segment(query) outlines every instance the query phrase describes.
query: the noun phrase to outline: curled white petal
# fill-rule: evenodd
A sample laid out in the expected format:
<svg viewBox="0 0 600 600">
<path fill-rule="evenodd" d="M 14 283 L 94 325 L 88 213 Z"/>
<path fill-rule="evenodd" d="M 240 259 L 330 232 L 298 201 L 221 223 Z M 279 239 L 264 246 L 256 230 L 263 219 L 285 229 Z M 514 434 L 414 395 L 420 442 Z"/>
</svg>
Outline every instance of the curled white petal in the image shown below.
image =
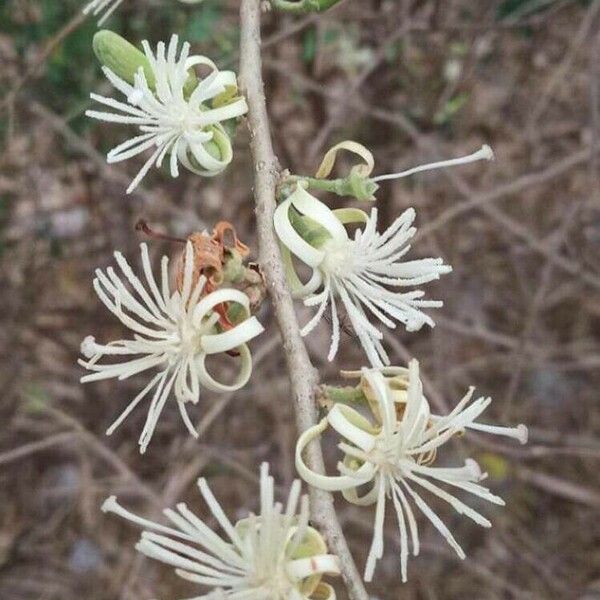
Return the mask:
<svg viewBox="0 0 600 600">
<path fill-rule="evenodd" d="M 202 341 L 202 346 L 206 354 L 214 354 L 228 351 L 242 345 L 261 334 L 264 330 L 262 324 L 253 316 L 233 328 L 225 332 L 217 334 L 203 336 Z"/>
<path fill-rule="evenodd" d="M 293 254 L 309 266 L 314 267 L 318 266 L 322 261 L 325 255 L 323 252 L 315 248 L 309 244 L 296 232 L 291 223 L 289 216 L 289 210 L 292 204 L 291 198 L 290 197 L 278 206 L 274 214 L 274 228 L 280 240 L 288 249 Z"/>
<path fill-rule="evenodd" d="M 252 370 L 252 358 L 249 348 L 245 344 L 239 347 L 239 371 L 233 383 L 229 384 L 217 381 L 208 371 L 205 364 L 206 355 L 201 355 L 198 359 L 198 372 L 199 380 L 203 386 L 212 391 L 221 393 L 235 391 L 245 386 L 251 376 Z"/>
<path fill-rule="evenodd" d="M 372 154 L 367 148 L 360 144 L 350 140 L 338 143 L 327 151 L 316 174 L 316 178 L 324 178 L 328 177 L 334 167 L 338 152 L 344 150 L 351 152 L 362 158 L 365 164 L 353 167 L 361 176 L 366 177 L 370 175 L 374 167 L 374 159 Z"/>
<path fill-rule="evenodd" d="M 302 456 L 304 450 L 308 444 L 320 436 L 327 427 L 328 423 L 327 418 L 323 418 L 320 423 L 305 431 L 299 438 L 296 445 L 295 458 L 296 469 L 301 477 L 309 484 L 327 491 L 340 491 L 362 485 L 372 479 L 375 470 L 372 465 L 366 464 L 356 471 L 355 475 L 351 476 L 329 476 L 314 472 L 306 465 Z"/>
<path fill-rule="evenodd" d="M 338 242 L 347 240 L 348 236 L 342 223 L 328 207 L 306 191 L 302 186 L 298 185 L 295 191 L 290 195 L 288 199 L 297 210 L 302 214 L 310 217 L 327 230 L 331 237 Z"/>
<path fill-rule="evenodd" d="M 299 579 L 304 579 L 313 575 L 325 573 L 332 574 L 340 574 L 340 568 L 339 561 L 335 555 L 318 555 L 308 558 L 298 559 L 290 561 L 287 566 L 287 571 L 290 576 Z"/>
</svg>

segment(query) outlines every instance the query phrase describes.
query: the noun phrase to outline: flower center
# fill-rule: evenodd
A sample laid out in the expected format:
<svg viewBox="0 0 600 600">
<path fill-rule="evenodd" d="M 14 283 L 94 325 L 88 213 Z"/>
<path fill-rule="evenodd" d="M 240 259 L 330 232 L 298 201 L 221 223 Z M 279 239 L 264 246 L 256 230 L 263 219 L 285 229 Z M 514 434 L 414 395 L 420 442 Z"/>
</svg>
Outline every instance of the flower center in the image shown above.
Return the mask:
<svg viewBox="0 0 600 600">
<path fill-rule="evenodd" d="M 353 244 L 352 240 L 345 240 L 341 241 L 330 239 L 322 247 L 325 256 L 321 265 L 321 269 L 333 276 L 343 278 L 348 277 L 353 271 L 354 267 Z"/>
<path fill-rule="evenodd" d="M 201 342 L 203 336 L 214 332 L 214 327 L 219 318 L 218 314 L 213 312 L 207 317 L 203 319 L 202 323 L 198 326 L 193 326 L 186 318 L 179 323 L 179 350 L 178 355 L 194 355 L 202 352 L 202 346 Z M 177 356 L 172 358 L 176 360 Z"/>
</svg>

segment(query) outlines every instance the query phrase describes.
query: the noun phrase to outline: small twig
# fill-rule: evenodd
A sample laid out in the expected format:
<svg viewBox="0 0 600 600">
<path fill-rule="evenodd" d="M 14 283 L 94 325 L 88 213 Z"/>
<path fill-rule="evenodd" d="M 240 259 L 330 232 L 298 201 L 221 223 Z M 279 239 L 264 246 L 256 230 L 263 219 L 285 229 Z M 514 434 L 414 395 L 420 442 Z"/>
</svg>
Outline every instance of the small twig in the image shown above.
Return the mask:
<svg viewBox="0 0 600 600">
<path fill-rule="evenodd" d="M 569 73 L 577 55 L 588 39 L 590 32 L 593 31 L 600 11 L 600 3 L 596 2 L 592 2 L 587 12 L 583 18 L 579 29 L 574 37 L 568 52 L 566 52 L 563 59 L 555 69 L 537 103 L 532 109 L 530 118 L 527 124 L 526 128 L 530 136 L 534 136 L 537 124 L 546 111 L 552 100 L 554 93 L 560 86 L 565 78 Z"/>
<path fill-rule="evenodd" d="M 22 459 L 36 453 L 47 450 L 52 447 L 58 445 L 71 441 L 78 435 L 71 431 L 67 431 L 48 436 L 41 440 L 37 440 L 7 451 L 0 454 L 0 465 L 5 465 L 11 462 Z"/>
<path fill-rule="evenodd" d="M 600 508 L 600 495 L 597 491 L 563 479 L 555 476 L 542 473 L 536 470 L 529 469 L 521 465 L 515 471 L 516 477 L 525 482 L 538 488 L 544 492 L 564 499 L 596 508 Z"/>
<path fill-rule="evenodd" d="M 241 0 L 241 50 L 240 77 L 241 87 L 247 98 L 249 109 L 248 119 L 255 170 L 255 192 L 259 257 L 282 337 L 283 347 L 295 401 L 294 406 L 298 430 L 303 431 L 314 425 L 317 415 L 315 397 L 317 390 L 318 376 L 311 363 L 299 329 L 290 292 L 287 285 L 279 248 L 273 226 L 273 216 L 276 206 L 275 194 L 279 173 L 279 165 L 273 150 L 265 99 L 262 72 L 260 25 L 260 0 Z M 349 550 L 335 511 L 332 496 L 326 492 L 311 487 L 311 516 L 315 526 L 319 528 L 327 539 L 330 550 L 338 556 L 344 581 L 351 600 L 368 600 L 368 596 Z M 313 442 L 308 449 L 306 459 L 310 468 L 318 472 L 324 472 L 324 462 L 320 446 Z"/>
</svg>

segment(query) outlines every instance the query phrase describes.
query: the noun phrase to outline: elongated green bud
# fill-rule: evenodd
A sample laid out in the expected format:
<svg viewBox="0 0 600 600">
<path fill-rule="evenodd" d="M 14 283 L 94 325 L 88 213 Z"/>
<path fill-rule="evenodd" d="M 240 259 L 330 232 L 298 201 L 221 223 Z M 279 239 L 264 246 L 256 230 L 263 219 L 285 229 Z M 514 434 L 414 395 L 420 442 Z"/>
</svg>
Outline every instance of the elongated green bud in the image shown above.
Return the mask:
<svg viewBox="0 0 600 600">
<path fill-rule="evenodd" d="M 134 76 L 142 66 L 149 87 L 154 90 L 155 82 L 155 76 L 150 64 L 144 53 L 124 38 L 116 33 L 109 30 L 100 30 L 94 35 L 93 42 L 93 49 L 96 56 L 100 63 L 108 68 L 119 77 L 130 84 L 134 83 Z"/>
<path fill-rule="evenodd" d="M 130 84 L 134 84 L 134 76 L 142 66 L 148 86 L 151 90 L 155 90 L 155 74 L 145 54 L 127 40 L 115 32 L 108 30 L 100 30 L 93 37 L 93 49 L 97 58 L 102 65 L 108 68 L 119 77 Z M 199 84 L 196 75 L 190 70 L 188 78 L 184 87 L 184 95 L 189 96 Z"/>
</svg>

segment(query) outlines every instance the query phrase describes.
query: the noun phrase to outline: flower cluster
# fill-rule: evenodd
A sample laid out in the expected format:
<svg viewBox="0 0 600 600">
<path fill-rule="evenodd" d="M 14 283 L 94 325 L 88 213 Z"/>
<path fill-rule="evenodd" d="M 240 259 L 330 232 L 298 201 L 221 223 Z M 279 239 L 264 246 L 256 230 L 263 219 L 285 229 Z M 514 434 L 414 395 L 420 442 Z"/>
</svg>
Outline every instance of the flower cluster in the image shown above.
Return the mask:
<svg viewBox="0 0 600 600">
<path fill-rule="evenodd" d="M 462 559 L 466 555 L 448 528 L 422 495 L 425 490 L 484 528 L 492 526 L 489 520 L 454 494 L 466 493 L 500 506 L 504 502 L 483 485 L 486 475 L 472 458 L 462 466 L 438 466 L 437 459 L 450 440 L 469 429 L 527 441 L 527 428 L 491 426 L 477 421 L 492 399 L 473 397 L 473 387 L 446 416 L 433 414 L 423 391 L 416 359 L 406 368 L 390 367 L 379 324 L 394 330 L 401 323 L 409 332 L 436 325 L 426 310 L 443 306 L 441 301 L 428 299 L 420 287 L 453 270 L 438 257 L 407 259 L 416 230 L 414 208 L 405 209 L 388 227 L 380 230 L 377 207 L 367 212 L 354 208 L 331 209 L 310 191 L 320 190 L 361 201 L 373 200 L 381 182 L 429 170 L 494 158 L 488 145 L 467 156 L 423 165 L 395 174 L 372 176 L 375 163 L 370 151 L 354 141 L 344 141 L 329 149 L 314 178 L 288 175 L 280 181 L 273 225 L 281 246 L 285 270 L 294 296 L 316 311 L 300 332 L 306 336 L 328 315 L 332 326 L 328 357 L 331 362 L 338 353 L 345 314 L 371 365 L 346 375 L 361 378 L 353 398 L 364 401 L 356 407 L 331 400 L 327 416 L 299 436 L 295 454 L 296 469 L 307 484 L 331 492 L 341 492 L 346 500 L 358 506 L 375 506 L 373 537 L 364 572 L 365 581 L 372 581 L 378 560 L 383 557 L 386 504 L 391 502 L 397 517 L 402 581 L 407 581 L 409 548 L 417 556 L 420 544 L 415 508 L 424 515 Z M 147 244 L 141 244 L 142 277 L 137 275 L 120 252 L 114 254 L 118 268 L 97 269 L 93 286 L 100 300 L 131 334 L 127 337 L 102 344 L 89 335 L 82 341 L 80 365 L 89 371 L 81 382 L 128 378 L 152 371 L 149 380 L 106 432 L 109 436 L 143 400 L 151 398 L 139 444 L 141 453 L 146 452 L 165 404 L 173 395 L 188 431 L 198 437 L 186 407 L 199 402 L 202 388 L 218 392 L 234 392 L 246 384 L 251 374 L 252 358 L 247 344 L 264 330 L 255 315 L 267 287 L 257 266 L 245 262 L 250 249 L 239 241 L 231 224 L 222 220 L 211 233 L 194 233 L 186 239 L 168 238 L 186 244 L 174 278 L 169 271 L 169 258 L 162 257 L 159 277 L 154 276 Z M 144 528 L 137 550 L 174 568 L 179 576 L 207 588 L 200 600 L 336 600 L 333 588 L 322 580 L 325 574 L 340 574 L 339 558 L 329 553 L 322 535 L 309 525 L 308 497 L 300 495 L 300 480 L 293 483 L 286 506 L 274 500 L 274 483 L 266 463 L 260 470 L 260 513 L 231 523 L 203 478 L 197 481 L 203 498 L 225 535 L 219 535 L 183 504 L 164 511 L 169 526 L 143 519 L 124 509 L 112 495 L 102 507 Z M 239 95 L 235 72 L 219 70 L 209 58 L 191 54 L 188 42 L 180 46 L 176 34 L 153 50 L 145 40 L 142 52 L 112 31 L 97 32 L 93 46 L 108 80 L 126 101 L 90 94 L 105 109 L 86 111 L 94 119 L 137 126 L 139 133 L 107 153 L 110 164 L 151 152 L 126 192 L 133 191 L 153 166 L 160 167 L 167 160 L 171 176 L 178 177 L 180 164 L 197 175 L 212 176 L 222 172 L 232 160 L 231 134 L 237 119 L 248 111 L 245 99 Z M 315 471 L 304 461 L 304 448 L 330 428 L 341 437 L 338 447 L 344 455 L 334 476 Z M 219 381 L 206 366 L 208 356 L 237 358 L 237 375 L 232 382 Z M 349 151 L 361 159 L 344 178 L 329 179 L 340 151 Z M 92 0 L 84 10 L 106 19 L 124 0 Z M 137 228 L 155 237 L 165 238 L 140 221 Z M 301 278 L 303 269 L 310 273 L 304 282 Z M 321 8 L 335 4 L 327 0 Z"/>
<path fill-rule="evenodd" d="M 172 525 L 166 526 L 139 517 L 123 508 L 112 495 L 102 506 L 103 512 L 112 512 L 144 528 L 136 549 L 145 555 L 174 567 L 180 577 L 211 589 L 210 593 L 195 598 L 219 600 L 335 600 L 336 595 L 332 587 L 321 580 L 324 574 L 339 575 L 338 559 L 327 552 L 327 547 L 321 535 L 309 525 L 308 496 L 300 496 L 300 481 L 294 481 L 285 507 L 274 499 L 274 480 L 269 474 L 268 464 L 263 463 L 260 472 L 260 515 L 252 514 L 234 524 L 229 520 L 204 479 L 198 479 L 199 489 L 210 511 L 226 535 L 223 539 L 182 503 L 177 505 L 176 510 L 167 509 L 163 512 Z"/>
<path fill-rule="evenodd" d="M 81 378 L 82 383 L 111 378 L 125 379 L 148 370 L 159 370 L 107 431 L 109 436 L 142 400 L 152 393 L 148 415 L 139 442 L 141 453 L 145 452 L 167 399 L 173 390 L 184 422 L 192 435 L 198 436 L 186 411 L 186 403 L 198 404 L 201 387 L 220 392 L 237 390 L 245 385 L 251 375 L 252 361 L 247 342 L 261 333 L 263 328 L 256 318 L 249 315 L 250 301 L 245 292 L 232 288 L 222 288 L 205 294 L 207 279 L 203 274 L 195 278 L 194 269 L 195 265 L 193 243 L 187 241 L 180 288 L 172 291 L 169 282 L 169 257 L 162 257 L 160 283 L 156 279 L 152 271 L 147 244 L 141 244 L 141 253 L 145 284 L 135 274 L 121 253 L 116 251 L 114 255 L 121 274 L 110 267 L 104 271 L 97 269 L 94 288 L 100 300 L 133 334 L 133 339 L 123 339 L 99 345 L 92 336 L 85 337 L 80 350 L 87 360 L 79 360 L 80 364 L 92 373 Z M 240 366 L 236 380 L 232 383 L 220 383 L 208 372 L 205 362 L 209 355 L 235 351 L 239 354 Z M 241 309 L 245 319 L 233 327 L 222 316 L 233 305 Z M 107 363 L 100 362 L 107 357 L 113 360 Z"/>
<path fill-rule="evenodd" d="M 348 501 L 359 506 L 375 505 L 374 534 L 364 573 L 364 580 L 372 581 L 377 560 L 382 558 L 384 550 L 384 526 L 386 499 L 391 499 L 397 518 L 400 536 L 400 556 L 402 579 L 407 580 L 408 538 L 410 534 L 414 556 L 419 554 L 419 538 L 417 524 L 411 502 L 423 513 L 462 559 L 466 555 L 448 528 L 415 488 L 420 488 L 447 502 L 457 512 L 466 516 L 483 527 L 491 527 L 490 521 L 446 490 L 443 486 L 455 488 L 502 506 L 504 502 L 480 483 L 486 476 L 474 460 L 469 459 L 461 467 L 439 467 L 434 465 L 437 455 L 451 438 L 469 429 L 515 438 L 524 444 L 527 439 L 527 427 L 506 428 L 476 422 L 492 399 L 481 397 L 472 401 L 474 387 L 470 389 L 449 414 L 444 416 L 432 414 L 429 404 L 423 393 L 418 362 L 412 359 L 408 369 L 391 368 L 380 370 L 363 368 L 361 374 L 367 387 L 371 410 L 370 419 L 346 404 L 336 403 L 320 423 L 304 432 L 298 441 L 296 449 L 296 466 L 301 477 L 311 485 L 331 492 L 340 490 Z M 345 456 L 337 465 L 339 475 L 330 476 L 312 471 L 305 463 L 302 454 L 307 445 L 330 427 L 344 439 L 337 445 Z M 364 486 L 369 489 L 359 496 Z"/>
<path fill-rule="evenodd" d="M 109 163 L 120 162 L 152 149 L 151 154 L 127 189 L 128 194 L 134 190 L 153 165 L 159 168 L 168 155 L 170 175 L 177 178 L 180 163 L 188 170 L 203 176 L 213 176 L 222 172 L 232 160 L 231 141 L 222 123 L 238 117 L 248 112 L 245 99 L 237 95 L 237 79 L 233 71 L 220 71 L 208 57 L 190 54 L 190 44 L 185 42 L 178 54 L 178 35 L 173 35 L 167 47 L 159 41 L 155 55 L 147 41 L 142 42 L 146 63 L 135 72 L 132 83 L 125 80 L 107 66 L 103 66 L 104 73 L 113 86 L 126 97 L 126 102 L 92 93 L 91 98 L 114 112 L 91 110 L 86 111 L 87 116 L 107 122 L 130 124 L 138 127 L 140 134 L 113 148 L 106 157 Z M 209 74 L 198 81 L 193 70 L 197 65 L 209 69 Z"/>
</svg>

